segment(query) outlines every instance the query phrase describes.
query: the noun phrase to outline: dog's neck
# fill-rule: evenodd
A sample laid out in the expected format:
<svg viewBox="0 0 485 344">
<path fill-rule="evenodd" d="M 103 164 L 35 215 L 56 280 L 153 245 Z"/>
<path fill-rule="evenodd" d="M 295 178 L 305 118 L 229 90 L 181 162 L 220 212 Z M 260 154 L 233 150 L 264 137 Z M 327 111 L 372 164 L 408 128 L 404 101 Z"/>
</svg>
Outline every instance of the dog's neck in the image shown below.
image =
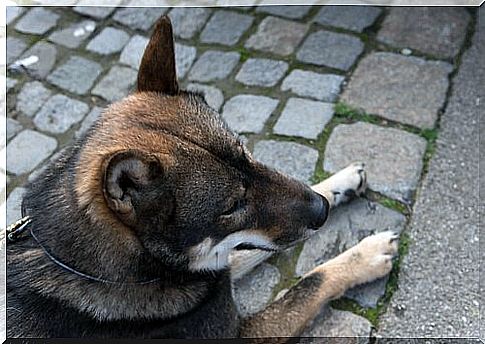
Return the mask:
<svg viewBox="0 0 485 344">
<path fill-rule="evenodd" d="M 210 292 L 211 285 L 219 276 L 201 275 L 173 270 L 147 256 L 134 236 L 121 236 L 114 233 L 112 228 L 106 228 L 106 224 L 94 223 L 83 209 L 77 208 L 72 188 L 74 176 L 69 165 L 70 157 L 77 153 L 73 151 L 65 154 L 58 163 L 52 166 L 41 177 L 43 185 L 31 185 L 25 199 L 26 210 L 32 219 L 31 227 L 42 246 L 49 252 L 50 257 L 37 245 L 22 257 L 16 257 L 18 266 L 27 263 L 32 271 L 25 277 L 37 292 L 66 302 L 80 311 L 86 312 L 100 320 L 141 319 L 168 318 L 191 309 Z M 54 261 L 52 257 L 70 268 L 83 274 L 119 283 L 114 284 L 98 282 L 67 270 Z M 152 279 L 159 279 L 154 283 L 136 284 Z M 121 241 L 121 237 L 130 239 Z"/>
</svg>

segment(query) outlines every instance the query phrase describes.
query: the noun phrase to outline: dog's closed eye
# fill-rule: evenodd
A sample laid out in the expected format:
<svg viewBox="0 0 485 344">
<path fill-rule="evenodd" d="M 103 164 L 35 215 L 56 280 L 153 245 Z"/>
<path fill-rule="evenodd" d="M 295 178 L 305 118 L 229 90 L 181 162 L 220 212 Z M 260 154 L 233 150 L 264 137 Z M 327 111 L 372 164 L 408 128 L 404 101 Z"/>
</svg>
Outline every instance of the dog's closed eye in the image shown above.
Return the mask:
<svg viewBox="0 0 485 344">
<path fill-rule="evenodd" d="M 236 199 L 229 203 L 229 205 L 226 210 L 224 210 L 221 214 L 221 216 L 229 216 L 245 208 L 247 204 L 247 203 L 246 199 L 242 198 L 240 199 Z"/>
</svg>

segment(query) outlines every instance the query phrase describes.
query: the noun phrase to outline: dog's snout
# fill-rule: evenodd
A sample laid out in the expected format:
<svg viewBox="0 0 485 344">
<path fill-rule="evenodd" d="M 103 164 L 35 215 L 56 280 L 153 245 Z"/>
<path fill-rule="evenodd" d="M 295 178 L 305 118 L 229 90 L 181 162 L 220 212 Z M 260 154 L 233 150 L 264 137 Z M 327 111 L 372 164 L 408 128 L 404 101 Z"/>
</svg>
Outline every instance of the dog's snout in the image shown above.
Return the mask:
<svg viewBox="0 0 485 344">
<path fill-rule="evenodd" d="M 315 192 L 313 196 L 314 196 L 312 200 L 311 207 L 311 217 L 309 225 L 309 228 L 316 230 L 320 229 L 326 221 L 328 216 L 329 204 L 326 198 L 319 194 Z"/>
</svg>

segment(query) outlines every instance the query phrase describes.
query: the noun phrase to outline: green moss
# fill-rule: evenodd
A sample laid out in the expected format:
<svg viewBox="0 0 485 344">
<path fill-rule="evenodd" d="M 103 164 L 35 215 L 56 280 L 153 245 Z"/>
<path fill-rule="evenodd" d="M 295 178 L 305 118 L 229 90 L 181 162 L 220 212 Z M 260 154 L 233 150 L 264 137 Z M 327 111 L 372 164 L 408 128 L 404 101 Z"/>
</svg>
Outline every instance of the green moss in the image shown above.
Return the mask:
<svg viewBox="0 0 485 344">
<path fill-rule="evenodd" d="M 408 214 L 408 210 L 406 206 L 398 201 L 394 200 L 395 199 L 390 199 L 386 197 L 382 197 L 382 199 L 378 201 L 381 204 L 386 207 L 397 211 L 403 214 Z"/>
<path fill-rule="evenodd" d="M 243 47 L 238 47 L 237 51 L 240 53 L 240 61 L 243 62 L 244 62 L 249 59 L 251 55 L 249 51 Z"/>
<path fill-rule="evenodd" d="M 280 280 L 273 290 L 272 299 L 274 299 L 279 292 L 284 289 L 288 289 L 294 286 L 301 279 L 295 275 L 295 270 L 299 256 L 303 248 L 304 243 L 298 243 L 293 250 L 294 251 L 280 253 L 270 258 L 268 262 L 274 265 L 279 269 L 280 273 Z"/>
<path fill-rule="evenodd" d="M 316 184 L 319 183 L 328 178 L 332 175 L 331 174 L 323 170 L 322 164 L 318 164 L 313 177 L 309 180 L 312 184 Z"/>
<path fill-rule="evenodd" d="M 361 316 L 369 320 L 374 327 L 378 328 L 378 322 L 379 312 L 378 308 L 372 309 L 374 308 L 365 308 L 361 307 L 358 303 L 352 300 L 345 298 L 339 298 L 341 299 L 335 300 L 330 303 L 333 308 L 344 311 L 348 311 Z"/>
<path fill-rule="evenodd" d="M 379 117 L 374 115 L 368 114 L 361 110 L 352 107 L 342 102 L 336 103 L 334 108 L 335 112 L 335 116 L 340 118 L 349 120 L 351 122 L 359 121 L 366 122 L 374 124 L 381 124 L 384 120 L 379 118 Z"/>
</svg>

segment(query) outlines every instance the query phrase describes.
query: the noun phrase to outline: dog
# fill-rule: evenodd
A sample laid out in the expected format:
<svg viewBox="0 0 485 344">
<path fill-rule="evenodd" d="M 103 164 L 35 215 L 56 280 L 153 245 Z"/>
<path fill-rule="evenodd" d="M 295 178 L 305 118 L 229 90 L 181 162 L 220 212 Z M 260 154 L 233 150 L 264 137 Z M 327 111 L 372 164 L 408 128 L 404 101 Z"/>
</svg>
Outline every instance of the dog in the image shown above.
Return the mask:
<svg viewBox="0 0 485 344">
<path fill-rule="evenodd" d="M 238 315 L 231 294 L 231 271 L 248 271 L 260 261 L 240 259 L 229 262 L 230 252 L 243 249 L 264 252 L 280 251 L 306 238 L 323 226 L 330 208 L 364 191 L 366 178 L 363 164 L 355 163 L 312 188 L 258 162 L 200 94 L 180 90 L 177 82 L 172 27 L 169 18 L 165 16 L 159 19 L 142 58 L 135 93 L 108 107 L 85 135 L 74 143 L 34 181 L 28 185 L 23 204 L 24 213 L 30 217 L 29 231 L 16 242 L 7 246 L 7 337 L 172 338 L 210 338 L 298 336 L 326 302 L 340 296 L 349 288 L 382 277 L 390 272 L 397 249 L 397 234 L 386 232 L 368 237 L 352 248 L 306 274 L 289 292 L 260 312 L 244 319 Z"/>
</svg>

